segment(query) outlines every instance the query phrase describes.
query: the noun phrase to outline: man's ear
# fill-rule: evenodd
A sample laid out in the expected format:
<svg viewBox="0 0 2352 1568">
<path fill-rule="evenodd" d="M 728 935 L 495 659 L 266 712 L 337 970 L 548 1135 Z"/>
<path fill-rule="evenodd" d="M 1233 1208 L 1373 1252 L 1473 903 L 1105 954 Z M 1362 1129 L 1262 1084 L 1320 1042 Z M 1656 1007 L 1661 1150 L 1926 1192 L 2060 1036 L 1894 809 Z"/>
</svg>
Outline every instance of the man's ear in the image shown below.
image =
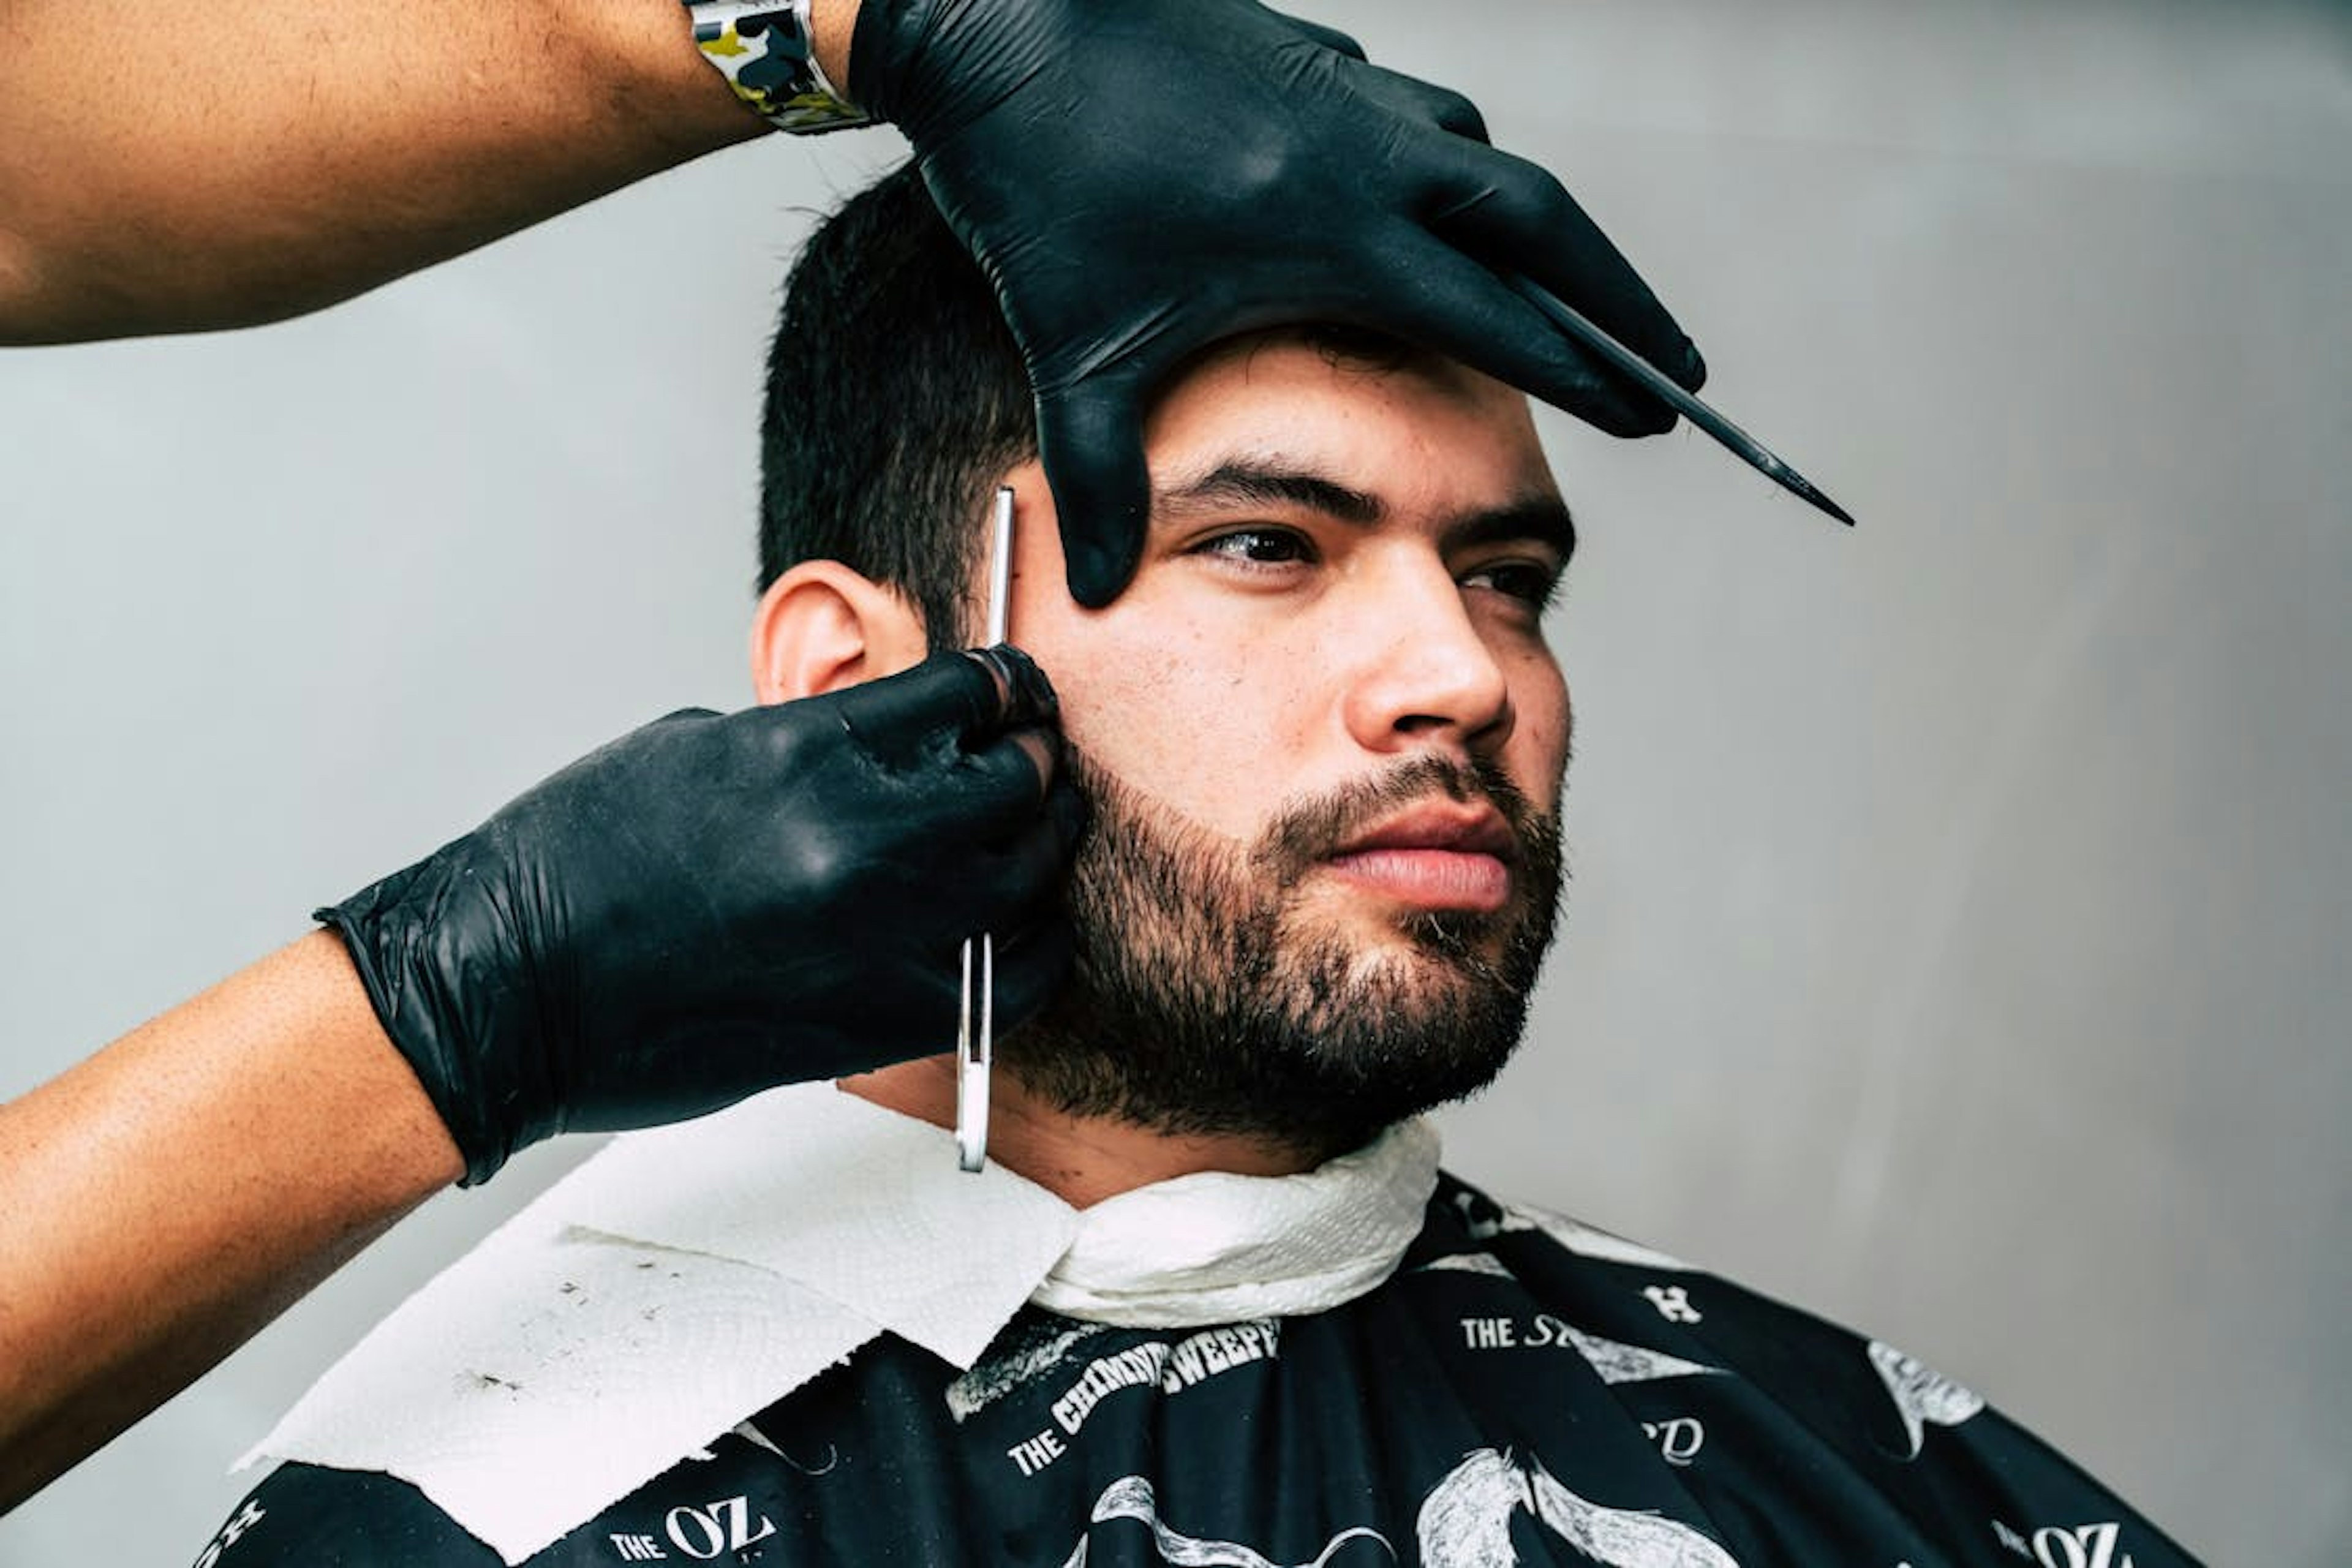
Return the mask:
<svg viewBox="0 0 2352 1568">
<path fill-rule="evenodd" d="M 783 574 L 763 593 L 751 628 L 751 671 L 758 701 L 771 703 L 819 694 L 898 672 L 921 661 L 928 650 L 920 616 L 903 596 L 835 561 L 804 561 Z"/>
</svg>

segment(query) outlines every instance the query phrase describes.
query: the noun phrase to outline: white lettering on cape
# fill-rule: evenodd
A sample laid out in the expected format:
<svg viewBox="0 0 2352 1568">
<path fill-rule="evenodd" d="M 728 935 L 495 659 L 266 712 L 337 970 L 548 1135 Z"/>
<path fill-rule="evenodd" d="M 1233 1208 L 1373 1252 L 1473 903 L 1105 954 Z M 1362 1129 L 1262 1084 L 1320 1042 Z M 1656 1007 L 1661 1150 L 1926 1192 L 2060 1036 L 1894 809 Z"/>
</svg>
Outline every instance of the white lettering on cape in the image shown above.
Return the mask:
<svg viewBox="0 0 2352 1568">
<path fill-rule="evenodd" d="M 1006 1456 L 1024 1477 L 1034 1476 L 1067 1452 L 1062 1436 L 1076 1436 L 1101 1403 L 1110 1394 L 1130 1388 L 1155 1388 L 1166 1394 L 1178 1394 L 1220 1373 L 1278 1355 L 1281 1321 L 1262 1319 L 1202 1330 L 1177 1342 L 1148 1341 L 1090 1360 L 1050 1406 L 1054 1425 L 1007 1448 Z M 1001 1379 L 990 1379 L 992 1384 L 980 1398 L 965 1397 L 973 1407 L 1005 1395 Z M 1024 1366 L 1024 1380 L 1032 1380 L 1042 1373 L 1033 1361 Z M 950 1409 L 956 1406 L 955 1390 L 950 1389 Z"/>
<path fill-rule="evenodd" d="M 1127 1387 L 1155 1386 L 1174 1394 L 1231 1368 L 1275 1357 L 1278 1350 L 1279 1321 L 1267 1319 L 1207 1329 L 1176 1342 L 1149 1342 L 1093 1360 L 1052 1406 L 1053 1416 L 1063 1430 L 1074 1436 L 1104 1397 Z"/>
</svg>

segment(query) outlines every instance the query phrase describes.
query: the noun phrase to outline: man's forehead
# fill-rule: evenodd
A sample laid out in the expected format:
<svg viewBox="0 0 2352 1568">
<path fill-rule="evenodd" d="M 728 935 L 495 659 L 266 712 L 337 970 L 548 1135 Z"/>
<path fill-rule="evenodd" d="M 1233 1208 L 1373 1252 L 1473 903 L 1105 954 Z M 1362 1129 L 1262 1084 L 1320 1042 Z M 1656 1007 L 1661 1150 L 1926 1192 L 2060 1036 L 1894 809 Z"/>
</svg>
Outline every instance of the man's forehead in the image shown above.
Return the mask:
<svg viewBox="0 0 2352 1568">
<path fill-rule="evenodd" d="M 1405 384 L 1440 393 L 1449 400 L 1495 412 L 1526 408 L 1524 395 L 1460 361 L 1384 335 L 1345 327 L 1276 327 L 1223 340 L 1192 360 L 1160 388 L 1146 417 L 1147 428 L 1171 403 L 1181 403 L 1212 388 L 1229 395 L 1253 388 L 1290 389 L 1304 381 L 1320 384 L 1343 395 L 1375 397 L 1385 389 Z"/>
<path fill-rule="evenodd" d="M 1312 357 L 1329 368 L 1375 375 L 1406 370 L 1443 375 L 1468 369 L 1448 357 L 1383 332 L 1337 323 L 1281 324 L 1233 335 L 1208 345 L 1180 369 L 1174 383 L 1179 385 L 1198 374 L 1237 365 L 1245 370 L 1292 353 Z"/>
<path fill-rule="evenodd" d="M 1157 489 L 1170 493 L 1193 487 L 1217 468 L 1242 458 L 1259 468 L 1376 475 L 1401 453 L 1400 437 L 1427 448 L 1421 466 L 1522 491 L 1554 488 L 1525 395 L 1459 362 L 1383 338 L 1358 347 L 1333 347 L 1309 329 L 1282 329 L 1228 341 L 1194 362 L 1160 394 L 1145 421 L 1145 444 Z"/>
</svg>

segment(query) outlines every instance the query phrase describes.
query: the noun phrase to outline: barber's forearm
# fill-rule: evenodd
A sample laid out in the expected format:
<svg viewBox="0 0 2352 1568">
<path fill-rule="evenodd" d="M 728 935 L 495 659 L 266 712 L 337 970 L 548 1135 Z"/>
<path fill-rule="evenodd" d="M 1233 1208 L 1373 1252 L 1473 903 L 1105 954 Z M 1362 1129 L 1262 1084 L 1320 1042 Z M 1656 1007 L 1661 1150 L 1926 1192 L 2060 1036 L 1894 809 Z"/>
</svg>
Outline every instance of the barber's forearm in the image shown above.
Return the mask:
<svg viewBox="0 0 2352 1568">
<path fill-rule="evenodd" d="M 166 19 L 99 19 L 73 0 L 14 0 L 0 11 L 0 342 L 35 342 L 244 325 L 313 310 L 479 245 L 764 129 L 697 52 L 678 0 L 393 0 L 323 10 L 311 0 L 270 0 L 177 8 Z M 856 0 L 818 0 L 818 56 L 830 71 L 845 71 Z"/>
<path fill-rule="evenodd" d="M 419 1202 L 463 1173 L 457 1152 L 411 1070 L 384 1037 L 341 942 L 325 932 L 310 935 L 132 1033 L 0 1115 L 0 1509 L 20 1500 L 182 1388 Z"/>
</svg>

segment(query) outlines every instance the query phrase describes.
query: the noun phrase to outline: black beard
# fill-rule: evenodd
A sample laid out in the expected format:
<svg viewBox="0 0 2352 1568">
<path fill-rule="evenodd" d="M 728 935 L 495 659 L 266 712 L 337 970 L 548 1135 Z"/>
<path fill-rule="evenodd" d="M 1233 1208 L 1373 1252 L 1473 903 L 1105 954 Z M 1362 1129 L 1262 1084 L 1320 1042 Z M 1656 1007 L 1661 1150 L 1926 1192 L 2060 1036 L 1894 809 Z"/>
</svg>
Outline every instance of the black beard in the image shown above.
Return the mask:
<svg viewBox="0 0 2352 1568">
<path fill-rule="evenodd" d="M 1247 852 L 1114 779 L 1066 747 L 1064 762 L 1093 812 L 1074 859 L 1068 894 L 1077 955 L 1070 981 L 1041 1014 L 1000 1043 L 999 1057 L 1024 1087 L 1068 1114 L 1118 1119 L 1170 1135 L 1242 1135 L 1318 1161 L 1360 1146 L 1383 1127 L 1473 1092 L 1492 1080 L 1519 1042 L 1533 982 L 1553 932 L 1562 874 L 1558 817 L 1537 810 L 1490 760 L 1465 766 L 1426 753 L 1360 783 L 1287 806 Z M 1356 833 L 1406 805 L 1441 794 L 1458 801 L 1488 799 L 1506 816 L 1518 841 L 1512 901 L 1493 914 L 1448 911 L 1418 915 L 1401 923 L 1412 950 L 1374 952 L 1334 931 L 1307 929 L 1294 890 L 1309 868 Z"/>
</svg>

